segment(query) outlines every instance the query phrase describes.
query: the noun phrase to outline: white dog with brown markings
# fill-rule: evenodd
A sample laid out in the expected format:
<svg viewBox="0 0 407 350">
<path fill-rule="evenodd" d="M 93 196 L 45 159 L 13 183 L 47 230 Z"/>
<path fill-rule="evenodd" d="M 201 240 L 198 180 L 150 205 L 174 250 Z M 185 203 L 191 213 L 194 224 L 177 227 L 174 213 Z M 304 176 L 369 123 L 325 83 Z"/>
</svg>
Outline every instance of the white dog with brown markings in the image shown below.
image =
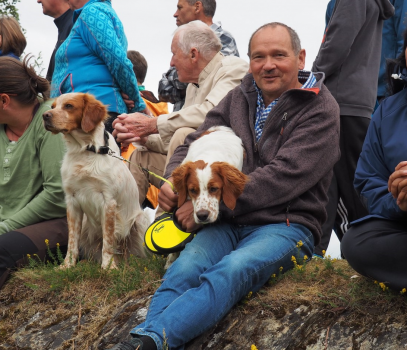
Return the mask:
<svg viewBox="0 0 407 350">
<path fill-rule="evenodd" d="M 66 142 L 67 152 L 64 158 L 61 170 L 67 208 L 67 213 L 69 232 L 68 251 L 62 267 L 70 267 L 75 265 L 81 251 L 84 256 L 93 258 L 101 263 L 102 268 L 116 268 L 120 258 L 132 254 L 142 257 L 146 254 L 143 244 L 144 233 L 149 223 L 148 218 L 139 206 L 137 185 L 126 164 L 108 154 L 112 151 L 119 155 L 119 149 L 113 137 L 105 131 L 104 122 L 109 116 L 105 106 L 91 95 L 82 93 L 69 93 L 60 96 L 53 102 L 52 109 L 43 114 L 45 128 L 55 134 L 62 133 Z"/>
<path fill-rule="evenodd" d="M 178 193 L 178 207 L 185 203 L 188 198 L 191 199 L 194 209 L 194 219 L 196 223 L 201 224 L 213 223 L 218 219 L 220 200 L 231 210 L 235 208 L 237 199 L 241 194 L 248 179 L 246 175 L 241 172 L 243 164 L 244 154 L 244 150 L 241 139 L 235 134 L 231 128 L 220 126 L 216 126 L 209 129 L 190 145 L 186 157 L 180 166 L 174 170 L 172 174 L 174 186 Z"/>
</svg>

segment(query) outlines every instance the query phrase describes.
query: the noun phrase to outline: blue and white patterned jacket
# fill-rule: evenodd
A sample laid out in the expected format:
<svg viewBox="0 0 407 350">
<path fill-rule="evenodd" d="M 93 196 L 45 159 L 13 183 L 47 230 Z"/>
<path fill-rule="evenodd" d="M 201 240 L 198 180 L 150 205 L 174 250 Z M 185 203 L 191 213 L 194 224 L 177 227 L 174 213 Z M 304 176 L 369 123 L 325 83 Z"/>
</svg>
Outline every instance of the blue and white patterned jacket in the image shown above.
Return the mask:
<svg viewBox="0 0 407 350">
<path fill-rule="evenodd" d="M 140 95 L 137 85 L 137 80 L 133 71 L 131 62 L 127 58 L 127 41 L 122 24 L 112 7 L 110 0 L 89 0 L 84 7 L 75 11 L 73 19 L 74 23 L 70 34 L 57 51 L 55 59 L 55 68 L 52 80 L 51 97 L 56 97 L 64 93 L 73 92 L 85 92 L 93 94 L 99 100 L 108 106 L 109 112 L 124 113 L 129 112 L 119 92 L 124 92 L 136 103 L 131 113 L 145 109 L 145 104 Z"/>
</svg>

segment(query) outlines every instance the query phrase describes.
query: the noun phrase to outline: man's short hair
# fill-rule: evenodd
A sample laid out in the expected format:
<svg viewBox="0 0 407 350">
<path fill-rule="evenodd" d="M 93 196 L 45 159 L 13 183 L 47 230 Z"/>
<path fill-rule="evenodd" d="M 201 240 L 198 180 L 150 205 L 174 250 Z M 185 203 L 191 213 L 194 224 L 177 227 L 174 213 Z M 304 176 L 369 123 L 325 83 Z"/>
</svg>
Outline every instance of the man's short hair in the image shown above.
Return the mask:
<svg viewBox="0 0 407 350">
<path fill-rule="evenodd" d="M 174 37 L 178 35 L 178 45 L 180 49 L 185 53 L 183 54 L 188 54 L 192 48 L 196 48 L 201 55 L 208 61 L 212 59 L 215 54 L 221 50 L 222 46 L 220 40 L 213 30 L 206 24 L 199 20 L 195 20 L 181 26 L 174 32 Z"/>
<path fill-rule="evenodd" d="M 254 32 L 250 38 L 248 48 L 248 54 L 250 58 L 251 50 L 251 46 L 252 40 L 256 33 L 265 28 L 268 27 L 274 28 L 278 26 L 284 27 L 288 32 L 290 36 L 291 40 L 292 48 L 296 56 L 297 55 L 298 55 L 301 50 L 301 43 L 298 35 L 296 31 L 290 27 L 282 23 L 278 22 L 271 22 L 260 27 Z"/>
<path fill-rule="evenodd" d="M 133 70 L 136 76 L 138 83 L 143 84 L 146 76 L 148 66 L 147 62 L 145 58 L 142 54 L 137 51 L 132 50 L 128 50 L 130 51 L 127 51 L 127 55 L 128 59 L 132 62 L 133 66 Z"/>
<path fill-rule="evenodd" d="M 202 3 L 204 14 L 207 17 L 213 18 L 215 14 L 216 8 L 216 0 L 200 0 L 198 1 Z M 188 4 L 192 6 L 193 5 L 197 2 L 199 2 L 196 0 L 187 0 Z"/>
</svg>

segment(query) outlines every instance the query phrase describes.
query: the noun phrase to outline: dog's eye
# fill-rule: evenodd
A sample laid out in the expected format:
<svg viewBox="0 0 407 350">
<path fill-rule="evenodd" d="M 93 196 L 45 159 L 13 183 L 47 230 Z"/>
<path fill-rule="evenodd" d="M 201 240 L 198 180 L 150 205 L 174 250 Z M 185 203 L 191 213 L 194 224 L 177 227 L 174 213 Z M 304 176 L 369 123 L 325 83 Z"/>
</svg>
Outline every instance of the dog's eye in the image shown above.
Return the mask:
<svg viewBox="0 0 407 350">
<path fill-rule="evenodd" d="M 196 194 L 197 192 L 194 188 L 190 188 L 189 191 L 191 194 Z"/>
<path fill-rule="evenodd" d="M 210 187 L 209 191 L 211 192 L 209 193 L 214 193 L 218 191 L 219 188 L 215 187 Z"/>
<path fill-rule="evenodd" d="M 71 104 L 67 104 L 66 103 L 65 108 L 73 108 L 73 105 Z"/>
</svg>

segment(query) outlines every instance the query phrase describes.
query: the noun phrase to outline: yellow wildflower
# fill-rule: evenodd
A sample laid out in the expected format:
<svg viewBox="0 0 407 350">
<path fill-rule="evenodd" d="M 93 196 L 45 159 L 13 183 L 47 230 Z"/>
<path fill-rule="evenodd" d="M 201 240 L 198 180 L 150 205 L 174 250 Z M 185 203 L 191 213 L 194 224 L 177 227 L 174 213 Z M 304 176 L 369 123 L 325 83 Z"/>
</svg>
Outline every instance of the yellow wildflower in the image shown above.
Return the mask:
<svg viewBox="0 0 407 350">
<path fill-rule="evenodd" d="M 253 343 L 251 346 L 251 350 L 258 350 L 258 349 Z"/>
<path fill-rule="evenodd" d="M 303 242 L 300 240 L 297 244 L 297 248 L 301 248 L 303 246 Z"/>
<path fill-rule="evenodd" d="M 381 290 L 385 291 L 389 288 L 388 287 L 387 288 L 385 284 L 381 282 L 380 284 L 379 282 L 379 286 L 383 289 Z"/>
<path fill-rule="evenodd" d="M 406 291 L 406 288 L 403 288 L 400 293 L 402 294 L 406 293 L 407 289 Z"/>
<path fill-rule="evenodd" d="M 276 276 L 276 274 L 272 274 L 272 276 L 270 277 L 275 278 Z"/>
<path fill-rule="evenodd" d="M 147 272 L 148 271 L 147 267 L 144 267 L 144 271 Z"/>
<path fill-rule="evenodd" d="M 326 251 L 324 250 L 322 250 L 322 255 L 325 256 Z"/>
<path fill-rule="evenodd" d="M 30 260 L 31 256 L 30 253 L 29 255 L 28 253 L 27 256 Z"/>
<path fill-rule="evenodd" d="M 49 240 L 47 239 L 45 239 L 45 243 L 48 247 L 49 243 Z"/>
<path fill-rule="evenodd" d="M 61 245 L 58 243 L 56 243 L 56 246 L 59 247 Z"/>
<path fill-rule="evenodd" d="M 252 295 L 252 291 L 250 291 L 247 296 L 248 299 L 250 299 Z"/>
<path fill-rule="evenodd" d="M 303 258 L 304 260 L 305 262 L 308 258 L 307 254 L 306 256 L 305 254 Z"/>
<path fill-rule="evenodd" d="M 282 265 L 279 269 L 279 270 L 281 273 L 283 269 Z"/>
<path fill-rule="evenodd" d="M 376 280 L 375 279 L 374 284 L 378 284 L 378 281 Z"/>
<path fill-rule="evenodd" d="M 296 260 L 295 256 L 292 256 L 291 260 L 292 262 L 296 262 Z"/>
</svg>

